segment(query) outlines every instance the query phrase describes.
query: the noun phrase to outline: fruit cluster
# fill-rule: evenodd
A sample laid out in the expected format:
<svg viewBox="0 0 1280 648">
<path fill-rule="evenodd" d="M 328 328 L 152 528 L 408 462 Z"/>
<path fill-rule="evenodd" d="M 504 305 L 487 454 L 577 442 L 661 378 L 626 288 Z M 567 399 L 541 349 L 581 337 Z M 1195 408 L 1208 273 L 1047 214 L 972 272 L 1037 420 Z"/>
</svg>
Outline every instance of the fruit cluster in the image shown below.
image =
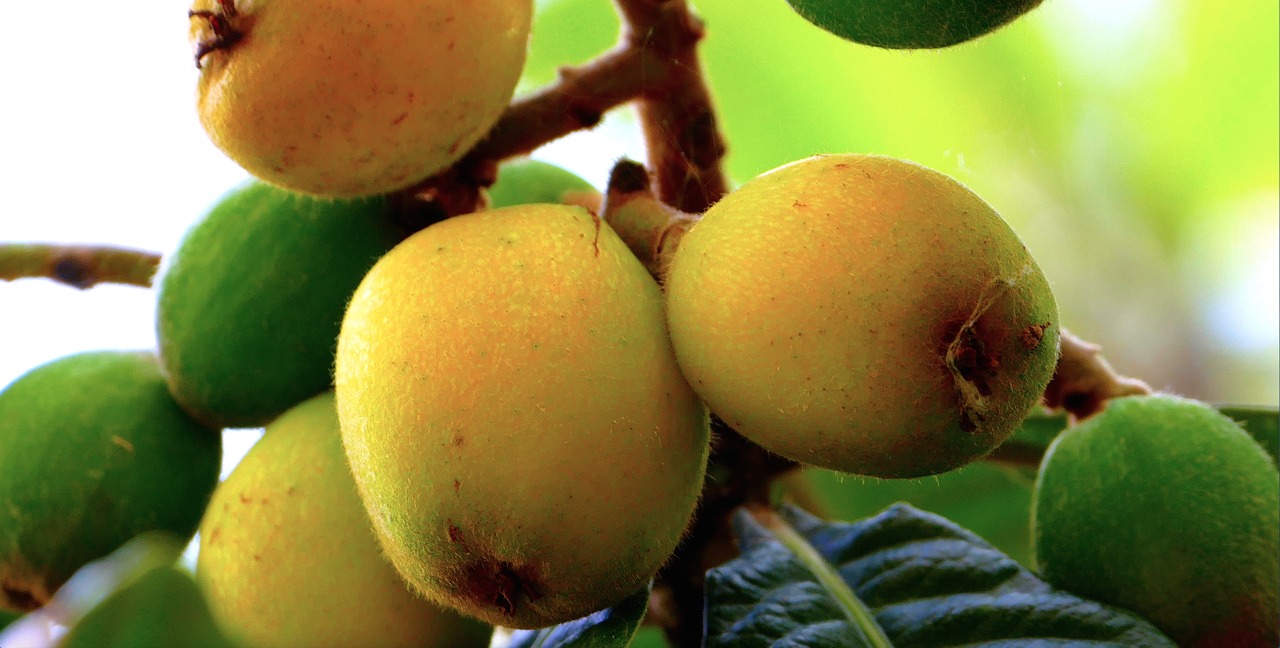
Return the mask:
<svg viewBox="0 0 1280 648">
<path fill-rule="evenodd" d="M 1051 287 L 1028 251 L 993 208 L 952 178 L 908 161 L 872 155 L 820 155 L 761 174 L 698 215 L 677 213 L 644 193 L 595 201 L 590 185 L 562 170 L 527 161 L 504 164 L 485 208 L 410 231 L 388 196 L 456 163 L 494 125 L 520 77 L 532 0 L 326 2 L 197 0 L 190 16 L 200 78 L 199 116 L 216 144 L 258 178 L 228 193 L 189 232 L 156 279 L 158 351 L 79 354 L 36 368 L 0 394 L 0 608 L 30 610 L 43 606 L 77 569 L 147 530 L 201 537 L 197 577 L 216 622 L 246 645 L 487 645 L 492 625 L 531 629 L 569 621 L 618 603 L 650 582 L 683 541 L 707 480 L 712 415 L 764 449 L 799 464 L 882 478 L 933 476 L 983 458 L 1008 439 L 1041 399 L 1057 365 L 1061 326 Z M 1051 583 L 1144 613 L 1187 646 L 1275 643 L 1276 467 L 1234 423 L 1189 400 L 1146 396 L 1119 400 L 1056 440 L 1038 477 L 1036 519 L 1038 559 Z M 223 428 L 260 426 L 267 432 L 225 482 L 216 485 Z M 923 45 L 886 38 L 889 46 L 943 46 L 989 31 L 1036 4 L 1016 1 Z M 1219 526 L 1167 539 L 1142 515 L 1159 506 L 1176 507 L 1183 527 L 1213 517 Z M 1139 548 L 1158 542 L 1194 564 L 1170 577 Z M 1195 601 L 1181 595 L 1224 578 L 1232 582 Z M 822 14 L 829 3 L 796 1 L 798 11 Z"/>
<path fill-rule="evenodd" d="M 180 469 L 186 488 L 165 487 L 168 502 L 128 498 L 93 466 L 75 498 L 51 491 L 57 502 L 22 504 L 6 576 L 9 607 L 41 605 L 75 568 L 148 528 L 190 534 L 209 497 L 217 464 L 217 428 L 270 424 L 263 440 L 212 497 L 204 517 L 199 571 L 216 614 L 255 643 L 295 640 L 325 630 L 322 603 L 266 599 L 265 582 L 389 611 L 417 606 L 393 572 L 432 600 L 489 623 L 532 628 L 572 619 L 615 603 L 647 582 L 671 554 L 690 520 L 706 471 L 710 408 L 749 437 L 796 461 L 878 476 L 923 475 L 947 470 L 984 455 L 1010 434 L 1044 389 L 1056 358 L 1056 313 L 1045 280 L 1015 236 L 988 206 L 946 176 L 897 159 L 850 155 L 806 159 L 750 182 L 704 215 L 675 251 L 662 288 L 608 223 L 583 207 L 548 203 L 515 204 L 446 220 L 400 240 L 384 199 L 313 199 L 255 182 L 229 193 L 188 234 L 157 280 L 159 359 L 147 354 L 95 354 L 68 358 L 23 377 L 0 397 L 0 410 L 19 409 L 32 422 L 5 431 L 49 457 L 29 470 L 68 470 L 61 439 L 49 437 L 54 421 L 108 443 L 102 463 L 122 466 L 127 483 L 170 481 L 157 469 Z M 198 469 L 163 456 L 146 434 L 202 448 Z M 329 579 L 368 582 L 380 562 L 378 545 L 390 561 L 378 592 L 323 586 Z M 70 412 L 48 399 L 71 389 L 92 392 L 104 405 Z M 109 515 L 112 523 L 53 530 L 48 525 L 83 509 Z M 106 388 L 144 392 L 166 419 Z M 81 555 L 32 556 L 37 536 L 42 550 L 75 546 Z M 435 615 L 406 613 L 431 628 Z M 181 517 L 161 524 L 157 509 Z M 121 512 L 94 505 L 103 496 Z M 371 627 L 390 627 L 370 612 Z"/>
</svg>

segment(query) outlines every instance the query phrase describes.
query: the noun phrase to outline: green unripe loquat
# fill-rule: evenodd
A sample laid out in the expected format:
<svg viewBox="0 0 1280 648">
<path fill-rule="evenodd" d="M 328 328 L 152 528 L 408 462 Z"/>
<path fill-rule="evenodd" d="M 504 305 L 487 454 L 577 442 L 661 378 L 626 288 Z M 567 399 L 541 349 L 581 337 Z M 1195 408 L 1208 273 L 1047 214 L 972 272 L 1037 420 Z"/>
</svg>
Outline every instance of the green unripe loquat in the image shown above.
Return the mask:
<svg viewBox="0 0 1280 648">
<path fill-rule="evenodd" d="M 197 418 L 217 427 L 250 427 L 263 425 L 295 405 L 330 388 L 334 348 L 346 302 L 367 270 L 402 237 L 389 219 L 386 201 L 381 199 L 327 200 L 298 195 L 258 182 L 250 182 L 229 192 L 186 234 L 175 252 L 165 262 L 158 277 L 157 336 L 166 378 L 177 401 Z"/>
<path fill-rule="evenodd" d="M 521 204 L 544 203 L 568 203 L 585 193 L 596 191 L 590 183 L 573 173 L 553 164 L 529 158 L 524 158 L 503 163 L 499 168 L 496 182 L 488 189 L 489 205 L 493 209 Z"/>
<path fill-rule="evenodd" d="M 1276 646 L 1280 639 L 1280 474 L 1269 455 L 1236 423 L 1204 403 L 1163 394 L 1112 399 L 1100 413 L 1063 432 L 1050 447 L 1042 462 L 1035 489 L 1032 516 L 1038 566 L 1047 582 L 1079 595 L 1134 611 L 1148 619 L 1186 648 L 1244 648 Z"/>
<path fill-rule="evenodd" d="M 939 48 L 951 46 L 980 37 L 1001 27 L 1038 6 L 1042 0 L 787 0 L 793 9 L 810 22 L 843 39 L 862 44 L 891 49 Z"/>
<path fill-rule="evenodd" d="M 169 531 L 187 540 L 192 536 L 217 481 L 221 458 L 221 434 L 195 421 L 178 406 L 167 389 L 153 353 L 106 351 L 72 355 L 33 369 L 0 392 L 0 530 L 0 607 L 27 611 L 46 604 L 57 589 L 80 567 L 113 551 L 138 534 L 152 530 Z"/>
</svg>

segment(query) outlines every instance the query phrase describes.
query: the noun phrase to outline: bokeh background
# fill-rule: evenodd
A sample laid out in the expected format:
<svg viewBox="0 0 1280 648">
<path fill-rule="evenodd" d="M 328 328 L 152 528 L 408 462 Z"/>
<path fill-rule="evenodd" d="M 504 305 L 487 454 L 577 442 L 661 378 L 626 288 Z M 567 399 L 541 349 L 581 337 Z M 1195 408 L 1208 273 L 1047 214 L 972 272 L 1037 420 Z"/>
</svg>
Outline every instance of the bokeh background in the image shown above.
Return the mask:
<svg viewBox="0 0 1280 648">
<path fill-rule="evenodd" d="M 730 150 L 726 165 L 735 183 L 789 161 L 822 152 L 869 152 L 908 158 L 951 174 L 989 201 L 1022 236 L 1055 288 L 1065 326 L 1100 345 L 1116 369 L 1163 389 L 1214 402 L 1274 405 L 1280 400 L 1280 169 L 1280 11 L 1275 0 L 1048 0 L 1029 16 L 987 38 L 941 51 L 883 51 L 849 44 L 808 25 L 779 0 L 692 0 L 708 26 L 703 57 Z M 116 5 L 35 2 L 6 5 L 0 49 L 0 196 L 0 242 L 39 241 L 111 244 L 166 252 L 217 197 L 247 176 L 207 141 L 195 117 L 193 97 L 196 74 L 188 41 L 185 2 Z M 105 348 L 154 348 L 154 295 L 145 289 L 105 286 L 82 292 L 39 279 L 0 284 L 0 388 L 38 364 L 78 351 Z M 983 465 L 936 479 L 883 483 L 819 473 L 794 488 L 810 489 L 832 516 L 863 516 L 902 496 L 948 515 L 990 538 L 1021 561 L 1030 562 L 1025 519 L 1030 486 L 1021 474 Z M 611 3 L 601 0 L 542 0 L 522 90 L 551 81 L 558 66 L 582 62 L 613 45 L 618 29 Z M 593 132 L 568 137 L 536 153 L 602 186 L 611 162 L 622 155 L 644 159 L 638 128 L 629 110 L 618 110 Z M 226 471 L 257 437 L 254 431 L 229 431 Z"/>
</svg>

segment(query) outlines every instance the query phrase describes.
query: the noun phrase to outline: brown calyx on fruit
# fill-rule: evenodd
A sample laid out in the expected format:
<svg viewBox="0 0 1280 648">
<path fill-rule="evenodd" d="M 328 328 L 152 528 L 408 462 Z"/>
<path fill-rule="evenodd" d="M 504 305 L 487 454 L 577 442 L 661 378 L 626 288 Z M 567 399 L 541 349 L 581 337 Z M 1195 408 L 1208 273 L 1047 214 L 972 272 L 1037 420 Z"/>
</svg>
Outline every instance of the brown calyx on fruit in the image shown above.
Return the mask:
<svg viewBox="0 0 1280 648">
<path fill-rule="evenodd" d="M 537 601 L 542 595 L 540 584 L 533 569 L 529 567 L 517 567 L 508 562 L 503 561 L 481 560 L 466 567 L 462 594 L 478 606 L 487 609 L 495 608 L 506 617 L 516 617 L 518 608 L 522 601 Z"/>
<path fill-rule="evenodd" d="M 235 0 L 217 0 L 215 9 L 193 9 L 188 12 L 189 19 L 199 19 L 208 28 L 194 30 L 195 60 L 197 69 L 202 69 L 203 58 L 213 52 L 230 48 L 243 39 L 247 29 L 246 21 L 235 5 Z"/>
<path fill-rule="evenodd" d="M 1001 366 L 1001 359 L 995 349 L 998 345 L 993 343 L 984 332 L 983 319 L 995 305 L 1015 287 L 1021 277 L 1032 271 L 1033 267 L 1029 263 L 1014 277 L 998 277 L 990 281 L 981 291 L 971 312 L 950 334 L 944 357 L 944 363 L 952 377 L 959 395 L 960 418 L 959 425 L 965 432 L 974 432 L 985 418 L 988 407 L 987 399 L 993 392 L 991 385 L 998 376 Z M 1039 332 L 1042 338 L 1044 331 L 1042 327 Z"/>
<path fill-rule="evenodd" d="M 6 575 L 0 582 L 0 607 L 25 613 L 33 611 L 40 608 L 50 600 L 51 595 L 40 580 L 26 581 Z"/>
<path fill-rule="evenodd" d="M 462 581 L 459 588 L 459 594 L 479 608 L 487 610 L 496 609 L 505 617 L 514 619 L 522 601 L 535 601 L 542 597 L 542 586 L 537 567 L 531 566 L 516 566 L 509 562 L 494 559 L 485 551 L 477 550 L 458 526 L 449 519 L 446 523 L 446 532 L 450 543 L 458 546 L 474 559 L 463 568 Z"/>
</svg>

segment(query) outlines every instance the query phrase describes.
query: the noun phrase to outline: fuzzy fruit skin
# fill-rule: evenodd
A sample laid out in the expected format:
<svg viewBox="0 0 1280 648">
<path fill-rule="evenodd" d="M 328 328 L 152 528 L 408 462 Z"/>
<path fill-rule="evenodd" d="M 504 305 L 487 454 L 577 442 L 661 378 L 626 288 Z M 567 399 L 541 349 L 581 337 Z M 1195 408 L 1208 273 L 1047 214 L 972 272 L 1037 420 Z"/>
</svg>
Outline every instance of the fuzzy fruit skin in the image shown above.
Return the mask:
<svg viewBox="0 0 1280 648">
<path fill-rule="evenodd" d="M 333 356 L 345 304 L 369 268 L 403 237 L 390 223 L 384 199 L 324 200 L 299 195 L 259 182 L 249 182 L 229 192 L 189 231 L 161 269 L 157 281 L 157 336 L 166 378 L 177 401 L 195 417 L 216 427 L 253 427 L 263 425 L 295 405 L 330 388 Z"/>
<path fill-rule="evenodd" d="M 528 158 L 506 162 L 499 167 L 497 179 L 487 192 L 491 209 L 521 204 L 542 203 L 563 203 L 566 194 L 594 191 L 594 187 L 588 182 L 575 174 L 556 165 Z"/>
<path fill-rule="evenodd" d="M 659 287 L 611 229 L 582 208 L 559 205 L 522 205 L 453 218 L 418 232 L 378 262 L 354 295 L 342 327 L 336 363 L 336 392 L 344 444 L 363 499 L 385 551 L 404 577 L 430 598 L 491 623 L 520 628 L 546 627 L 610 606 L 642 587 L 672 552 L 687 525 L 701 488 L 708 454 L 709 415 L 679 372 L 664 327 Z"/>
<path fill-rule="evenodd" d="M 487 132 L 509 102 L 523 66 L 531 22 L 533 0 L 236 0 L 237 14 L 229 23 L 243 35 L 239 41 L 203 56 L 198 89 L 198 111 L 202 125 L 216 146 L 256 177 L 295 191 L 326 196 L 347 197 L 386 193 L 410 185 L 452 164 Z M 190 23 L 193 43 L 211 38 L 209 21 L 195 16 Z M 217 0 L 195 0 L 192 10 L 218 10 Z"/>
<path fill-rule="evenodd" d="M 43 604 L 80 567 L 111 552 L 143 531 L 165 530 L 189 540 L 217 482 L 221 458 L 221 434 L 194 421 L 174 401 L 166 388 L 153 353 L 105 351 L 72 355 L 35 368 L 0 392 L 0 497 L 0 603 L 0 607 L 27 611 Z"/>
<path fill-rule="evenodd" d="M 862 44 L 891 49 L 942 48 L 977 38 L 997 29 L 1040 5 L 1042 0 L 787 0 L 791 7 L 808 21 L 843 39 Z"/>
<path fill-rule="evenodd" d="M 1062 433 L 1046 452 L 1036 484 L 1032 513 L 1037 561 L 1045 579 L 1055 586 L 1101 602 L 1127 608 L 1147 618 L 1182 646 L 1189 648 L 1270 648 L 1280 642 L 1280 476 L 1267 453 L 1237 424 L 1203 403 L 1170 395 L 1114 398 L 1103 412 Z"/>
<path fill-rule="evenodd" d="M 1038 400 L 1056 365 L 1058 342 L 1057 306 L 1044 276 L 1012 230 L 985 202 L 951 178 L 910 162 L 878 156 L 834 155 L 804 159 L 757 177 L 713 206 L 682 240 L 666 276 L 669 327 L 678 360 L 695 391 L 733 428 L 771 451 L 806 464 L 878 477 L 915 477 L 947 471 L 986 454 L 1009 436 Z M 949 346 L 959 338 L 962 343 L 948 364 Z"/>
<path fill-rule="evenodd" d="M 265 433 L 215 493 L 202 524 L 198 576 L 218 621 L 247 645 L 266 648 L 300 646 L 484 648 L 492 629 L 444 610 L 412 594 L 380 552 L 343 453 L 332 391 L 295 407 L 268 426 Z"/>
</svg>

